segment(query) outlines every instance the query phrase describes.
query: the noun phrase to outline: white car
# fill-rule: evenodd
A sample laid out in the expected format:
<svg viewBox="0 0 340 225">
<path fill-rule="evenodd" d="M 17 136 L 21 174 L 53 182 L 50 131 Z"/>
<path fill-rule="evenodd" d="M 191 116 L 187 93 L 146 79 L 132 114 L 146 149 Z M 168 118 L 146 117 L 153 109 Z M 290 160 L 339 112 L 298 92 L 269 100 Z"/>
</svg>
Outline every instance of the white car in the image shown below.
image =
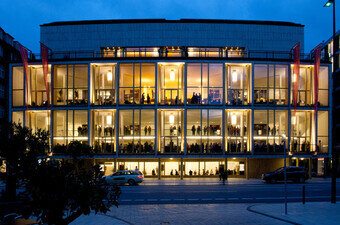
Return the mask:
<svg viewBox="0 0 340 225">
<path fill-rule="evenodd" d="M 105 177 L 107 183 L 112 184 L 122 184 L 127 183 L 130 185 L 135 185 L 139 183 L 142 183 L 143 181 L 144 176 L 143 175 L 140 171 L 134 170 L 136 171 L 130 170 L 125 170 L 123 171 L 118 171 L 111 175 Z"/>
</svg>

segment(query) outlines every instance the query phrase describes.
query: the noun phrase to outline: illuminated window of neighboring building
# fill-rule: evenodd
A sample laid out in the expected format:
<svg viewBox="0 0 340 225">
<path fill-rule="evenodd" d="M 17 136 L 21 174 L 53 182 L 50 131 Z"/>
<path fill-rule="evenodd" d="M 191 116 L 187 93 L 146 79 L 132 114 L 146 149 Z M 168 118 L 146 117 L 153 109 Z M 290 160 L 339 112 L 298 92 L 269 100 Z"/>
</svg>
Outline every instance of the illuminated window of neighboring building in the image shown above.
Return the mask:
<svg viewBox="0 0 340 225">
<path fill-rule="evenodd" d="M 312 144 L 313 124 L 313 112 L 311 111 L 295 111 L 297 112 L 292 111 L 291 122 L 291 151 L 294 153 L 308 153 L 312 151 L 313 149 L 311 145 Z"/>
<path fill-rule="evenodd" d="M 24 106 L 24 78 L 23 67 L 21 66 L 17 66 L 19 67 L 13 67 L 12 72 L 13 70 L 12 77 L 12 106 L 15 107 L 20 106 Z"/>
<path fill-rule="evenodd" d="M 227 96 L 226 99 L 226 103 L 229 105 L 245 105 L 250 104 L 251 101 L 250 96 L 250 82 L 249 84 L 250 78 L 250 65 L 245 65 L 229 64 L 231 65 L 226 65 L 226 92 Z"/>
<path fill-rule="evenodd" d="M 165 105 L 178 105 L 183 104 L 184 94 L 184 63 L 160 63 L 158 67 L 160 81 L 159 79 L 159 103 Z"/>
<path fill-rule="evenodd" d="M 254 69 L 254 103 L 257 104 L 286 105 L 288 104 L 288 65 L 255 64 Z"/>
<path fill-rule="evenodd" d="M 249 152 L 250 150 L 250 127 L 251 122 L 250 117 L 250 111 L 248 110 L 227 110 L 226 113 L 226 147 L 227 145 L 226 151 L 229 153 L 242 153 Z"/>
<path fill-rule="evenodd" d="M 329 87 L 328 82 L 329 82 L 329 78 L 328 67 L 324 66 L 320 66 L 319 74 L 318 93 L 318 104 L 321 106 L 328 106 L 329 104 L 329 100 L 328 102 L 329 96 L 329 90 L 328 92 Z"/>
<path fill-rule="evenodd" d="M 151 63 L 121 63 L 120 66 L 120 82 L 119 80 L 120 85 L 119 89 L 120 91 L 119 98 L 120 96 L 119 104 L 155 104 L 155 64 Z"/>
<path fill-rule="evenodd" d="M 80 141 L 84 143 L 88 143 L 88 119 L 87 110 L 55 110 L 53 113 L 53 145 L 65 145 L 73 141 Z"/>
<path fill-rule="evenodd" d="M 297 93 L 297 106 L 305 106 L 312 105 L 313 103 L 313 96 L 312 96 L 313 84 L 312 69 L 314 68 L 305 66 L 300 66 L 299 77 L 298 79 L 294 73 L 293 75 L 293 69 L 292 67 L 291 88 L 291 100 L 293 104 L 294 92 L 295 82 L 299 82 Z"/>
<path fill-rule="evenodd" d="M 187 136 L 187 152 L 190 154 L 222 154 L 222 110 L 216 110 L 208 109 L 210 110 L 192 109 L 187 109 L 187 128 L 186 132 Z"/>
<path fill-rule="evenodd" d="M 45 83 L 45 78 L 43 72 L 43 67 L 41 66 L 33 66 L 29 68 L 30 75 L 29 73 L 28 85 L 30 90 L 29 97 L 29 103 L 32 107 L 39 106 L 47 106 L 47 95 Z M 47 78 L 47 82 L 50 90 L 50 66 L 49 69 Z"/>
<path fill-rule="evenodd" d="M 190 104 L 218 104 L 218 105 L 222 104 L 223 98 L 223 64 L 205 63 L 188 63 L 187 70 L 187 103 Z"/>
<path fill-rule="evenodd" d="M 116 115 L 115 110 L 94 110 L 92 111 L 93 119 L 93 129 L 94 129 L 92 133 L 93 144 L 96 153 L 113 153 L 115 149 L 116 131 L 115 126 L 116 122 Z"/>
<path fill-rule="evenodd" d="M 154 110 L 144 109 L 141 110 L 137 109 L 131 109 L 127 110 L 119 110 L 119 152 L 125 154 L 135 154 L 139 153 L 148 154 L 154 154 L 155 138 L 155 114 Z"/>
<path fill-rule="evenodd" d="M 179 153 L 183 152 L 184 148 L 184 134 L 183 130 L 184 126 L 183 127 L 184 121 L 184 110 L 163 110 L 159 112 L 160 117 L 159 118 L 159 122 L 160 126 L 159 127 L 160 144 L 159 153 Z"/>
<path fill-rule="evenodd" d="M 28 128 L 32 129 L 32 132 L 36 132 L 39 130 L 37 129 L 43 130 L 49 132 L 50 130 L 50 111 L 44 110 L 40 111 L 26 111 L 25 123 Z"/>
<path fill-rule="evenodd" d="M 253 136 L 254 140 L 254 153 L 282 153 L 283 149 L 283 145 L 282 141 L 288 136 L 288 110 L 254 110 L 254 132 Z"/>
<path fill-rule="evenodd" d="M 92 100 L 95 105 L 111 105 L 115 104 L 116 100 L 116 64 L 105 65 L 97 64 L 99 65 L 94 65 L 92 66 L 93 72 L 94 90 L 92 94 Z"/>
<path fill-rule="evenodd" d="M 86 105 L 88 97 L 88 65 L 77 64 L 75 65 L 54 65 L 54 105 Z"/>
<path fill-rule="evenodd" d="M 323 153 L 328 154 L 329 144 L 329 115 L 328 111 L 318 111 L 317 114 L 318 116 L 317 121 L 318 119 L 317 126 L 318 126 L 317 133 L 318 138 L 317 139 L 317 145 L 316 149 L 318 153 Z"/>
</svg>

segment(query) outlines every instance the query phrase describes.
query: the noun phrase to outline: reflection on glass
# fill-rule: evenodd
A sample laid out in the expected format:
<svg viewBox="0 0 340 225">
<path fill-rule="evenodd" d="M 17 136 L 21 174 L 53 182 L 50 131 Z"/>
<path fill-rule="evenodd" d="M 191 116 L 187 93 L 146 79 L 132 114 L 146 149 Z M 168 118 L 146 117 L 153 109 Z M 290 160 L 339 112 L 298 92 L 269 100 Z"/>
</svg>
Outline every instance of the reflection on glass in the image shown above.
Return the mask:
<svg viewBox="0 0 340 225">
<path fill-rule="evenodd" d="M 112 64 L 110 65 L 94 65 L 92 66 L 94 79 L 94 89 L 92 98 L 94 103 L 97 105 L 112 105 L 115 103 L 116 95 L 116 90 L 115 86 L 116 82 L 116 64 Z"/>
<path fill-rule="evenodd" d="M 96 152 L 99 153 L 113 153 L 115 148 L 115 142 L 116 138 L 115 131 L 115 124 L 116 119 L 115 114 L 115 110 L 94 110 L 93 113 L 93 128 L 94 130 L 92 134 L 93 136 L 93 144 Z"/>
<path fill-rule="evenodd" d="M 159 148 L 160 153 L 179 153 L 183 152 L 184 147 L 183 138 L 184 133 L 182 132 L 183 128 L 184 120 L 184 111 L 182 110 L 163 110 L 165 111 L 160 111 L 160 150 Z"/>
<path fill-rule="evenodd" d="M 314 149 L 311 147 L 312 127 L 312 112 L 310 111 L 295 111 L 297 112 L 292 111 L 291 122 L 291 151 L 294 153 L 308 153 Z"/>
<path fill-rule="evenodd" d="M 236 65 L 232 64 L 234 65 L 226 65 L 226 71 L 227 77 L 226 82 L 227 92 L 226 90 L 227 95 L 227 99 L 226 100 L 228 105 L 246 105 L 250 103 L 249 89 L 249 82 L 250 66 L 248 65 Z"/>
<path fill-rule="evenodd" d="M 223 94 L 223 64 L 193 63 L 188 63 L 187 70 L 187 104 L 222 104 Z"/>
<path fill-rule="evenodd" d="M 285 110 L 254 110 L 254 153 L 282 153 L 284 149 L 283 148 L 283 143 L 284 137 L 287 137 L 288 131 L 288 112 Z"/>
<path fill-rule="evenodd" d="M 128 110 L 119 110 L 119 153 L 136 154 L 143 153 L 150 154 L 154 153 L 155 133 L 155 114 L 154 110 L 145 109 L 141 110 L 137 109 L 132 109 Z"/>
<path fill-rule="evenodd" d="M 54 65 L 54 104 L 59 105 L 87 105 L 88 89 L 88 66 L 79 64 L 80 65 Z"/>
<path fill-rule="evenodd" d="M 155 104 L 155 64 L 151 63 L 121 63 L 120 66 L 120 97 L 119 104 Z"/>
<path fill-rule="evenodd" d="M 250 120 L 250 111 L 248 110 L 227 110 L 226 118 L 226 122 L 227 150 L 228 153 L 244 153 L 250 151 L 249 142 L 250 144 L 250 134 L 249 130 Z"/>
<path fill-rule="evenodd" d="M 159 64 L 159 75 L 160 79 L 159 84 L 159 102 L 160 104 L 169 105 L 178 105 L 183 104 L 183 99 L 184 87 L 183 80 L 184 68 L 184 64 L 180 63 L 168 63 L 164 64 Z"/>
<path fill-rule="evenodd" d="M 187 136 L 187 153 L 210 154 L 222 154 L 222 110 L 209 110 L 191 109 L 187 109 L 187 128 L 186 132 Z"/>
</svg>

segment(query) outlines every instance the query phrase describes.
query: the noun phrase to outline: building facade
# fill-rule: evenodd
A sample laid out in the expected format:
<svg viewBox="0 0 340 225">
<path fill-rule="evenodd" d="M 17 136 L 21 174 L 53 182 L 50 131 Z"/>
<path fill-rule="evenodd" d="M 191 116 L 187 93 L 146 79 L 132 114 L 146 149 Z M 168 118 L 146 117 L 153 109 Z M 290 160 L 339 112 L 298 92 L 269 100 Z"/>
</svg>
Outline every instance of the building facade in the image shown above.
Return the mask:
<svg viewBox="0 0 340 225">
<path fill-rule="evenodd" d="M 303 25 L 285 22 L 210 20 L 182 20 L 176 21 L 158 20 L 100 21 L 57 22 L 41 25 L 41 41 L 53 51 L 50 57 L 48 82 L 49 88 L 45 87 L 43 71 L 39 57 L 29 62 L 29 70 L 25 78 L 21 63 L 15 63 L 11 65 L 10 104 L 10 121 L 22 123 L 34 130 L 44 129 L 49 131 L 53 158 L 64 158 L 67 143 L 77 140 L 93 146 L 96 153 L 94 159 L 88 159 L 89 163 L 100 163 L 106 174 L 122 169 L 140 169 L 146 176 L 163 177 L 179 177 L 216 176 L 221 168 L 228 171 L 231 177 L 258 178 L 264 173 L 283 166 L 283 153 L 286 148 L 289 164 L 303 166 L 319 175 L 324 174 L 325 162 L 331 153 L 331 96 L 328 91 L 332 84 L 329 61 L 321 60 L 318 111 L 314 112 L 314 66 L 311 56 L 301 54 L 300 75 L 296 110 L 292 104 L 293 86 L 297 79 L 292 73 L 293 62 L 291 48 L 300 41 L 303 50 Z M 49 95 L 51 106 L 46 104 Z"/>
<path fill-rule="evenodd" d="M 9 104 L 8 106 L 9 80 L 9 64 L 13 61 L 17 61 L 20 57 L 20 53 L 15 42 L 13 37 L 7 33 L 0 27 L 0 133 L 5 132 L 8 121 L 8 110 Z"/>
</svg>

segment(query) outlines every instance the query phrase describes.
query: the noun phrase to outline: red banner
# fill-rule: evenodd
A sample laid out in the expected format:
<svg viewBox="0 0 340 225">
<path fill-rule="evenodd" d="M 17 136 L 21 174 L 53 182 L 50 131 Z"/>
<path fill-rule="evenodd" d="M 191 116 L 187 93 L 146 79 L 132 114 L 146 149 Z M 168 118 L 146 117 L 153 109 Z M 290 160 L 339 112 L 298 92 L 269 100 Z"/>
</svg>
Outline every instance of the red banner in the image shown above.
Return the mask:
<svg viewBox="0 0 340 225">
<path fill-rule="evenodd" d="M 294 112 L 296 112 L 297 103 L 298 97 L 299 79 L 300 65 L 300 43 L 298 43 L 293 49 L 293 58 L 294 62 L 293 75 L 292 80 L 294 84 L 293 100 L 294 108 Z"/>
<path fill-rule="evenodd" d="M 28 53 L 27 49 L 20 44 L 19 43 L 21 58 L 22 58 L 23 66 L 25 81 L 25 104 L 27 108 L 28 106 L 29 95 L 28 90 Z"/>
<path fill-rule="evenodd" d="M 49 91 L 48 74 L 48 61 L 49 49 L 44 44 L 40 43 L 41 57 L 43 69 L 44 79 L 46 91 L 47 99 L 47 105 L 49 105 Z"/>
<path fill-rule="evenodd" d="M 321 53 L 321 47 L 319 44 L 314 51 L 314 108 L 315 116 L 317 111 L 318 105 L 318 94 L 319 76 L 320 63 Z"/>
</svg>

